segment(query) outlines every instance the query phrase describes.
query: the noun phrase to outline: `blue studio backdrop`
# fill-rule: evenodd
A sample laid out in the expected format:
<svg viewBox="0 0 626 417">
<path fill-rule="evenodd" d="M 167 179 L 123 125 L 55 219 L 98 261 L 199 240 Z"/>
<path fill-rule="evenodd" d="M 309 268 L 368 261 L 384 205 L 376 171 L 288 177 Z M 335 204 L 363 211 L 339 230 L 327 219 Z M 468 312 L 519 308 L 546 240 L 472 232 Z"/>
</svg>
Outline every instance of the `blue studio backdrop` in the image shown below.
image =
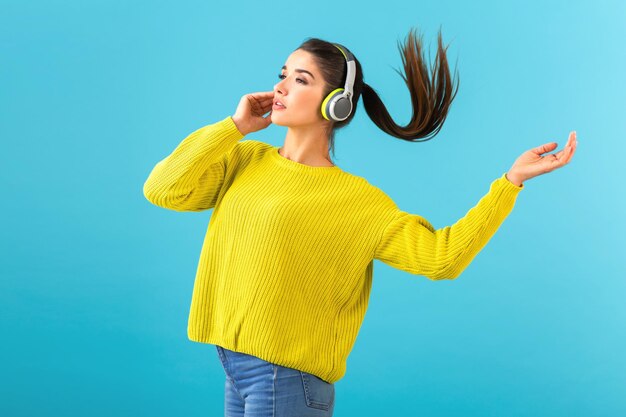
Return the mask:
<svg viewBox="0 0 626 417">
<path fill-rule="evenodd" d="M 188 341 L 186 332 L 191 292 L 204 233 L 212 212 L 180 213 L 159 208 L 146 201 L 141 189 L 152 168 L 194 130 L 233 114 L 243 94 L 271 90 L 288 55 L 309 36 L 345 44 L 362 63 L 365 81 L 376 89 L 398 124 L 407 124 L 412 111 L 406 84 L 395 70 L 403 68 L 398 47 L 412 27 L 419 29 L 430 62 L 434 62 L 438 30 L 442 33 L 451 71 L 458 70 L 460 87 L 441 132 L 430 141 L 411 144 L 384 134 L 366 115 L 361 101 L 352 124 L 337 133 L 335 162 L 346 171 L 364 177 L 392 197 L 401 209 L 425 216 L 437 229 L 457 222 L 487 191 L 491 182 L 508 170 L 522 152 L 554 140 L 562 150 L 570 131 L 576 130 L 579 144 L 570 165 L 527 181 L 509 218 L 459 278 L 437 282 L 396 270 L 376 260 L 370 305 L 343 379 L 336 384 L 335 416 L 497 416 L 626 416 L 626 346 L 624 178 L 620 169 L 626 149 L 625 77 L 626 4 L 619 1 L 387 1 L 382 4 L 347 1 L 300 2 L 1 0 L 1 190 L 2 246 L 0 268 L 0 416 L 223 416 L 225 376 L 214 346 Z M 274 125 L 247 137 L 281 146 L 287 129 Z"/>
</svg>

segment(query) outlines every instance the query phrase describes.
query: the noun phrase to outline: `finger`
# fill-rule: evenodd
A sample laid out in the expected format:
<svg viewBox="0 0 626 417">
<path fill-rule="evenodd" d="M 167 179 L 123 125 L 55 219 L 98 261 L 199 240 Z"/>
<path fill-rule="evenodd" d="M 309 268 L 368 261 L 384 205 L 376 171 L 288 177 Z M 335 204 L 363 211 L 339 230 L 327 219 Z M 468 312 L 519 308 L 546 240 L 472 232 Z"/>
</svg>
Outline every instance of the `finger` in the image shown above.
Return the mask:
<svg viewBox="0 0 626 417">
<path fill-rule="evenodd" d="M 562 150 L 557 156 L 557 160 L 559 165 L 563 165 L 567 162 L 567 158 L 568 158 L 570 154 L 571 148 L 572 147 L 568 146 Z"/>
<path fill-rule="evenodd" d="M 561 152 L 553 154 L 547 155 L 544 158 L 548 159 L 552 164 L 559 164 L 563 161 L 564 153 L 562 150 Z"/>
<path fill-rule="evenodd" d="M 262 108 L 265 108 L 273 106 L 273 99 L 270 98 L 269 100 L 266 100 L 258 101 L 254 104 Z"/>
<path fill-rule="evenodd" d="M 273 99 L 273 96 L 265 95 L 260 95 L 257 93 L 247 94 L 248 101 L 251 103 L 255 103 L 253 104 L 267 102 Z"/>
<path fill-rule="evenodd" d="M 261 107 L 263 108 L 274 105 L 273 104 L 273 99 L 268 99 L 270 100 L 265 99 L 267 100 L 255 101 L 252 103 L 254 107 Z"/>
<path fill-rule="evenodd" d="M 258 92 L 252 93 L 249 95 L 253 96 L 258 99 L 265 99 L 269 97 L 273 97 L 274 96 L 274 92 L 272 91 L 269 91 L 265 92 Z"/>
<path fill-rule="evenodd" d="M 267 104 L 261 105 L 259 104 L 254 106 L 254 111 L 262 115 L 266 113 L 271 110 L 273 106 L 273 102 L 269 101 L 271 102 L 265 103 Z"/>
<path fill-rule="evenodd" d="M 264 107 L 268 105 L 272 105 L 274 100 L 270 97 L 271 98 L 259 99 L 254 99 L 252 102 L 253 105 L 258 106 L 262 106 Z"/>
<path fill-rule="evenodd" d="M 544 153 L 549 152 L 555 149 L 558 143 L 554 142 L 550 142 L 542 145 L 538 147 L 532 149 L 532 153 L 533 152 L 539 155 L 540 155 Z"/>
<path fill-rule="evenodd" d="M 572 158 L 571 157 L 572 152 L 572 148 L 575 146 L 576 140 L 576 135 L 575 131 L 571 131 L 569 135 L 567 142 L 565 146 L 562 150 L 555 154 L 555 155 L 559 160 Z"/>
<path fill-rule="evenodd" d="M 565 145 L 565 149 L 566 148 L 570 146 L 571 146 L 574 140 L 573 134 L 572 133 L 574 132 L 570 132 L 567 141 Z"/>
<path fill-rule="evenodd" d="M 557 160 L 555 160 L 555 164 L 560 167 L 568 163 L 572 157 L 574 148 L 573 145 L 569 145 L 564 149 L 561 154 L 557 156 Z"/>
<path fill-rule="evenodd" d="M 567 157 L 566 158 L 566 162 L 564 163 L 569 163 L 575 152 L 576 151 L 577 141 L 574 141 L 571 146 Z"/>
<path fill-rule="evenodd" d="M 562 164 L 562 165 L 566 165 L 570 160 L 572 156 L 573 152 L 573 146 L 572 148 L 571 146 L 567 148 L 567 152 L 563 159 Z"/>
<path fill-rule="evenodd" d="M 577 146 L 576 132 L 572 131 L 570 134 L 570 138 L 571 140 L 568 147 L 569 150 L 565 159 L 567 164 L 571 159 L 576 150 Z"/>
</svg>

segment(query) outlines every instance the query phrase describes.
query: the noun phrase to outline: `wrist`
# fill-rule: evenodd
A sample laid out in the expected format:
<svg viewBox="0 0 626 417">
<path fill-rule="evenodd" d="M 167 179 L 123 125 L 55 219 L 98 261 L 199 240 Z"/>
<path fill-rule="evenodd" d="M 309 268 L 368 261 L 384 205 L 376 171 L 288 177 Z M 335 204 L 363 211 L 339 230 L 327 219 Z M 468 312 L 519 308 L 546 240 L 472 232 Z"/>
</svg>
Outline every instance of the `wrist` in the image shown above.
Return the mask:
<svg viewBox="0 0 626 417">
<path fill-rule="evenodd" d="M 513 172 L 510 171 L 505 174 L 505 177 L 508 181 L 517 186 L 520 187 L 523 185 L 524 180 Z"/>
<path fill-rule="evenodd" d="M 243 124 L 239 118 L 234 116 L 231 116 L 231 118 L 239 131 L 243 136 L 246 136 L 248 133 L 243 126 Z"/>
</svg>

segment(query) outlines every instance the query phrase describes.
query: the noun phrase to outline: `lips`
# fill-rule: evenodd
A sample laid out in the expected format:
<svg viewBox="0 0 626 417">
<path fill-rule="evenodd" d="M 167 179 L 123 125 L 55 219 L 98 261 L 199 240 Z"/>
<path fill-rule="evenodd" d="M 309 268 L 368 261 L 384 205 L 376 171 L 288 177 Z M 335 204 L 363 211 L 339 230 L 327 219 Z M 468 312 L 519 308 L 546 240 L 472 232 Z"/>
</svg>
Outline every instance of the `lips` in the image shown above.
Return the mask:
<svg viewBox="0 0 626 417">
<path fill-rule="evenodd" d="M 279 101 L 281 100 L 275 100 L 273 104 L 274 108 L 282 109 L 287 107 Z"/>
</svg>

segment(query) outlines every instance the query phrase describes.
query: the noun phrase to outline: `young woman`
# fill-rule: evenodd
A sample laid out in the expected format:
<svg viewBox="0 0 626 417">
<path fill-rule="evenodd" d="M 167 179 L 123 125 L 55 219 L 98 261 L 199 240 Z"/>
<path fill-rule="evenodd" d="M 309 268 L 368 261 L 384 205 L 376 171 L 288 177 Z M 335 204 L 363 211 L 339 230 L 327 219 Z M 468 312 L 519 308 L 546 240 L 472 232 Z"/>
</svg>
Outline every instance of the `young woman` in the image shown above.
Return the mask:
<svg viewBox="0 0 626 417">
<path fill-rule="evenodd" d="M 243 95 L 234 114 L 190 133 L 170 155 L 155 165 L 143 187 L 145 197 L 155 205 L 177 211 L 199 211 L 213 208 L 197 269 L 187 329 L 189 340 L 215 345 L 225 372 L 225 416 L 332 416 L 335 402 L 335 383 L 345 375 L 346 364 L 366 311 L 372 282 L 374 258 L 409 273 L 436 280 L 457 278 L 495 233 L 512 209 L 525 181 L 563 166 L 571 160 L 576 147 L 575 131 L 571 133 L 564 150 L 544 156 L 558 145 L 550 142 L 524 152 L 505 173 L 492 182 L 488 193 L 461 219 L 453 225 L 436 230 L 424 217 L 401 210 L 382 190 L 336 166 L 330 156 L 336 131 L 350 124 L 361 96 L 368 116 L 384 132 L 409 142 L 435 135 L 442 126 L 455 93 L 439 33 L 437 64 L 432 80 L 425 65 L 420 43 L 412 32 L 402 54 L 414 115 L 406 127 L 396 125 L 374 89 L 363 81 L 361 65 L 346 47 L 315 38 L 307 39 L 288 58 L 272 91 Z M 272 124 L 288 127 L 284 143 L 278 147 L 244 137 Z"/>
</svg>

